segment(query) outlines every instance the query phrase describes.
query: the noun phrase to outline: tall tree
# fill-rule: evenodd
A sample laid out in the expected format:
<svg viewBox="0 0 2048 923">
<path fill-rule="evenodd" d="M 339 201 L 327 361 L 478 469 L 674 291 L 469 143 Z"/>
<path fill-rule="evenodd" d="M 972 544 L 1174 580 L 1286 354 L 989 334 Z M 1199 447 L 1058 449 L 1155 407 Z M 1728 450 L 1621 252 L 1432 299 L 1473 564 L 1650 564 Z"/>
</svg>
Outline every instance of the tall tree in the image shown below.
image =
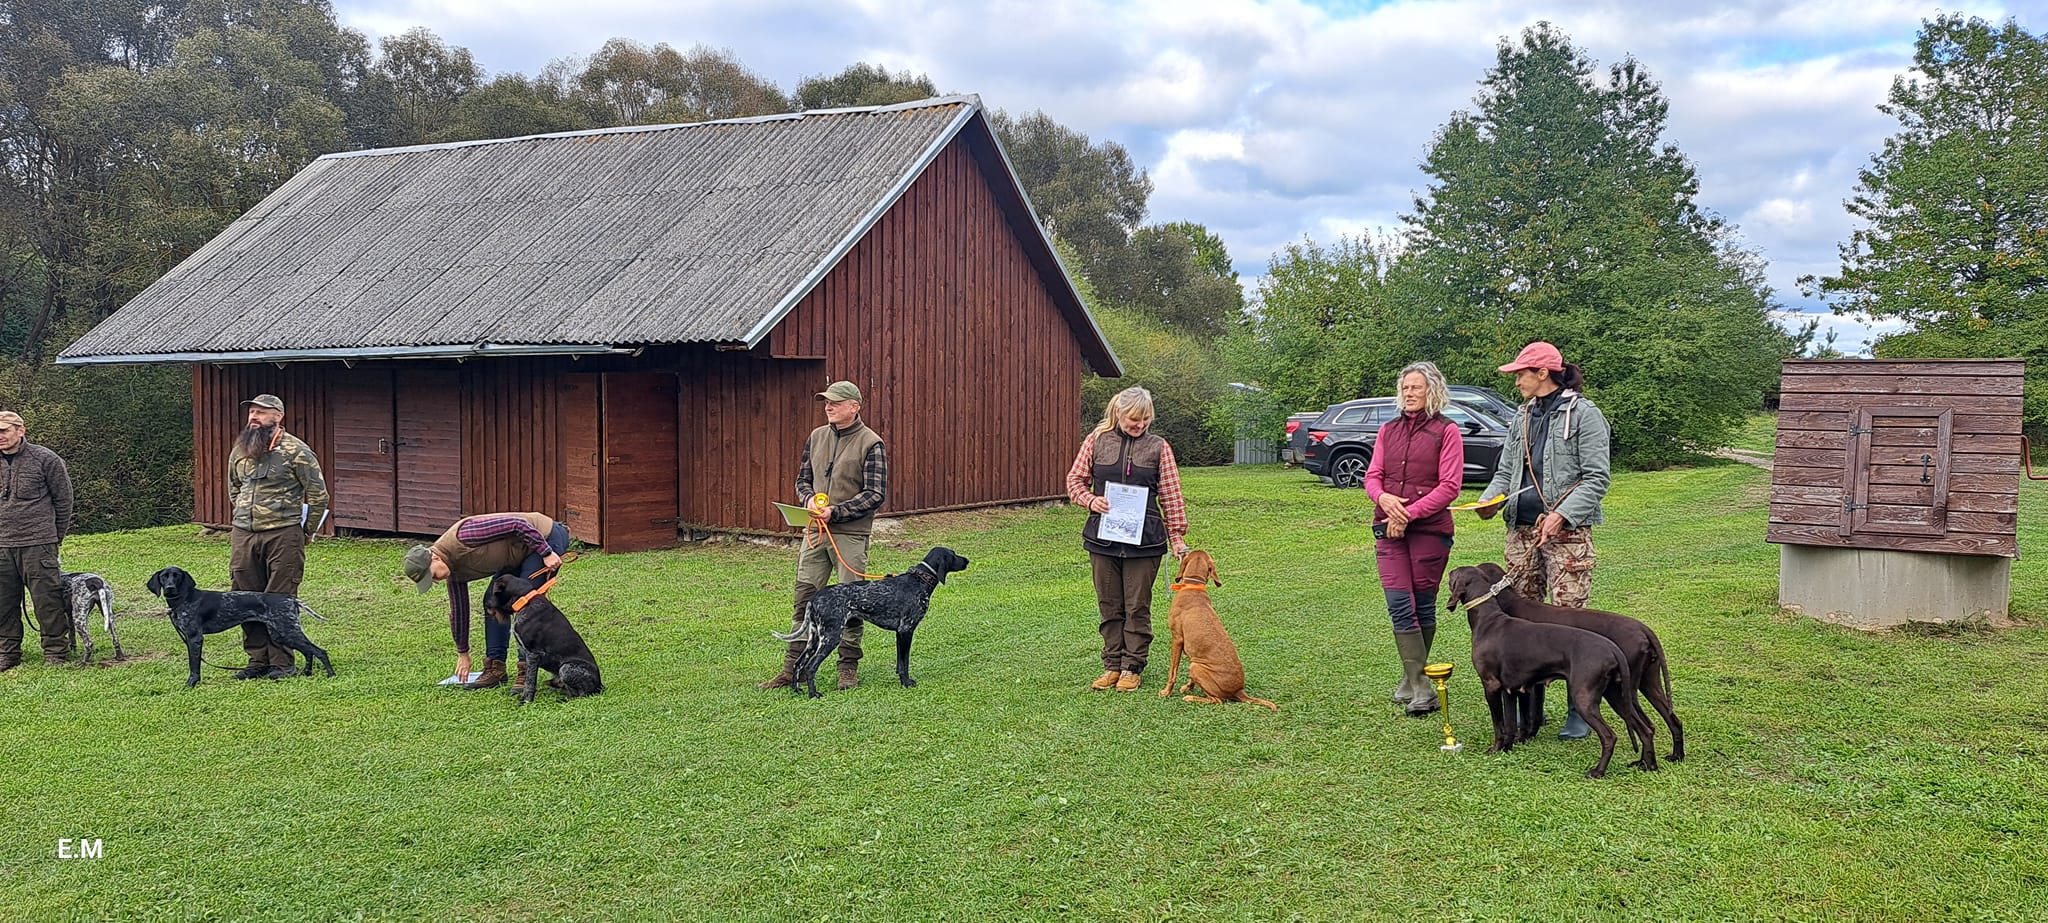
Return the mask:
<svg viewBox="0 0 2048 923">
<path fill-rule="evenodd" d="M 1041 222 L 1058 238 L 1072 247 L 1077 271 L 1103 292 L 1128 290 L 1133 261 L 1129 246 L 1132 234 L 1142 225 L 1152 184 L 1148 176 L 1134 164 L 1127 150 L 1114 142 L 1092 143 L 1086 134 L 1064 127 L 1040 110 L 1018 119 L 998 111 L 991 121 Z"/>
<path fill-rule="evenodd" d="M 652 124 L 699 121 L 772 114 L 789 111 L 788 99 L 771 83 L 743 67 L 729 51 L 697 46 L 685 54 L 664 43 L 649 47 L 628 39 L 614 38 L 590 57 L 576 78 L 577 89 L 609 110 L 611 124 Z"/>
<path fill-rule="evenodd" d="M 2032 427 L 2048 426 L 2048 43 L 2009 20 L 1998 27 L 1977 18 L 1949 15 L 1926 21 L 1916 42 L 1913 73 L 1895 78 L 1882 111 L 1898 119 L 1900 127 L 1863 171 L 1846 209 L 1863 224 L 1840 249 L 1841 274 L 1802 282 L 1832 302 L 1835 311 L 1902 319 L 1909 327 L 1876 343 L 1877 355 L 1899 357 L 1989 357 L 2019 355 L 2030 358 L 2026 417 Z"/>
<path fill-rule="evenodd" d="M 802 110 L 876 106 L 914 101 L 940 95 L 930 76 L 903 71 L 900 75 L 891 73 L 885 66 L 856 63 L 831 76 L 820 75 L 807 78 L 800 82 L 794 95 L 795 108 Z"/>
<path fill-rule="evenodd" d="M 1731 228 L 1696 206 L 1697 179 L 1684 154 L 1662 139 L 1667 110 L 1661 89 L 1638 62 L 1627 58 L 1598 79 L 1594 63 L 1545 22 L 1500 45 L 1495 66 L 1484 76 L 1474 111 L 1456 113 L 1440 132 L 1423 166 L 1432 181 L 1407 217 L 1412 242 L 1394 272 L 1416 311 L 1435 315 L 1437 328 L 1420 339 L 1452 376 L 1477 382 L 1498 381 L 1492 368 L 1528 340 L 1549 339 L 1585 366 L 1591 388 L 1615 423 L 1615 454 L 1626 465 L 1664 465 L 1724 444 L 1746 413 L 1758 407 L 1792 341 L 1770 318 L 1774 300 L 1754 257 L 1739 248 Z"/>
<path fill-rule="evenodd" d="M 405 144 L 423 142 L 446 127 L 455 117 L 460 101 L 483 82 L 483 71 L 467 48 L 448 45 L 427 27 L 415 27 L 403 33 L 381 39 L 377 71 L 390 90 L 396 108 L 392 135 L 384 143 Z"/>
<path fill-rule="evenodd" d="M 1119 277 L 1103 280 L 1116 289 L 1103 291 L 1107 301 L 1145 312 L 1175 329 L 1207 342 L 1223 335 L 1242 317 L 1244 294 L 1222 241 L 1198 223 L 1184 221 L 1143 227 L 1133 234 L 1129 248 L 1128 271 Z"/>
</svg>

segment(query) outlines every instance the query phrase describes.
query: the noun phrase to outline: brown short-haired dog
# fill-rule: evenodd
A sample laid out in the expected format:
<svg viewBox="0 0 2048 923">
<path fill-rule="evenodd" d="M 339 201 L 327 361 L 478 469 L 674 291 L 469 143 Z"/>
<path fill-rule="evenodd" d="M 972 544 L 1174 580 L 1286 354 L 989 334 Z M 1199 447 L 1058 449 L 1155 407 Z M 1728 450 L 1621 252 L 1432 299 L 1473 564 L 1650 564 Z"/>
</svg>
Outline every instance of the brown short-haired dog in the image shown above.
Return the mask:
<svg viewBox="0 0 2048 923">
<path fill-rule="evenodd" d="M 1243 702 L 1261 705 L 1277 712 L 1277 704 L 1245 694 L 1244 667 L 1208 596 L 1208 584 L 1220 585 L 1214 562 L 1206 551 L 1194 550 L 1182 560 L 1169 613 L 1168 626 L 1171 634 L 1169 668 L 1166 683 L 1159 694 L 1162 698 L 1174 692 L 1183 651 L 1187 656 L 1189 681 L 1180 687 L 1180 692 L 1197 686 L 1206 696 L 1186 695 L 1184 701 L 1204 703 Z"/>
</svg>

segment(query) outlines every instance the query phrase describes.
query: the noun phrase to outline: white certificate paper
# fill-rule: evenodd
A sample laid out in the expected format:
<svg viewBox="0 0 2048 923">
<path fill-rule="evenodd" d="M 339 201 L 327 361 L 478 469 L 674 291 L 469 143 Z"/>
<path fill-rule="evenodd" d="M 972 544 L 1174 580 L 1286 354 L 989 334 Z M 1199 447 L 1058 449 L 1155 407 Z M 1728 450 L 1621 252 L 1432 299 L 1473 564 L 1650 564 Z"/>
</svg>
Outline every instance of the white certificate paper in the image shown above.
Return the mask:
<svg viewBox="0 0 2048 923">
<path fill-rule="evenodd" d="M 1097 537 L 1101 540 L 1136 545 L 1142 544 L 1142 534 L 1149 491 L 1146 487 L 1109 482 L 1105 484 L 1105 495 L 1109 501 L 1110 509 L 1100 517 Z"/>
</svg>

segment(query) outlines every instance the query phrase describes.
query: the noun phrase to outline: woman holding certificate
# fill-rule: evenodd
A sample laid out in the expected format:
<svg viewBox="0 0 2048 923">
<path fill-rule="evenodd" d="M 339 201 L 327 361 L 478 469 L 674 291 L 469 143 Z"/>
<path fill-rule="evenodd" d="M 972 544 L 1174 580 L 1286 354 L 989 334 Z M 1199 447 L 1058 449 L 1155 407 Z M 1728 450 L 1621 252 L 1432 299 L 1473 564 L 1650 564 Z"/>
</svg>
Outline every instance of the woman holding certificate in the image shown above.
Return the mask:
<svg viewBox="0 0 2048 923">
<path fill-rule="evenodd" d="M 1380 428 L 1363 486 L 1375 506 L 1373 527 L 1377 565 L 1404 674 L 1392 698 L 1412 716 L 1426 715 L 1438 709 L 1436 693 L 1422 674 L 1436 631 L 1436 597 L 1453 543 L 1454 523 L 1449 507 L 1461 489 L 1464 456 L 1461 430 L 1441 412 L 1450 402 L 1445 378 L 1432 362 L 1415 362 L 1397 375 L 1397 400 L 1401 415 Z"/>
<path fill-rule="evenodd" d="M 1130 691 L 1139 688 L 1153 635 L 1150 610 L 1152 591 L 1164 554 L 1170 548 L 1177 557 L 1185 554 L 1187 524 L 1177 465 L 1171 448 L 1161 436 L 1147 432 L 1155 417 L 1153 397 L 1145 388 L 1131 387 L 1111 397 L 1102 419 L 1083 440 L 1066 480 L 1070 500 L 1091 510 L 1083 529 L 1083 545 L 1089 553 L 1099 610 L 1104 673 L 1090 684 L 1091 689 Z"/>
</svg>

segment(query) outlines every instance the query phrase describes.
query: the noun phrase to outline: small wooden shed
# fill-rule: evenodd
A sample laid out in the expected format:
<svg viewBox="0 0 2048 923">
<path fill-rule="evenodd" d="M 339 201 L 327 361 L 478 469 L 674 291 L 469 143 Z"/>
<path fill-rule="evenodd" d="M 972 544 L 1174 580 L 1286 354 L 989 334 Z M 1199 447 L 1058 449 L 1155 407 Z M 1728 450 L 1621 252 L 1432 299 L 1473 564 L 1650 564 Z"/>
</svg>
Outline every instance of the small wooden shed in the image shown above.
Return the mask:
<svg viewBox="0 0 2048 923">
<path fill-rule="evenodd" d="M 1863 627 L 1888 627 L 1912 621 L 2003 618 L 2010 598 L 2010 562 L 2016 555 L 2023 360 L 1793 360 L 1783 363 L 1767 539 L 1781 546 L 1780 603 L 1814 615 Z"/>
<path fill-rule="evenodd" d="M 863 416 L 886 438 L 891 464 L 889 515 L 1063 497 L 1062 478 L 1079 437 L 1082 371 L 1116 377 L 1121 369 L 1036 219 L 977 97 L 955 96 L 891 106 L 336 154 L 315 161 L 63 353 L 60 364 L 168 362 L 192 365 L 196 522 L 226 524 L 225 452 L 242 422 L 239 401 L 263 391 L 285 399 L 289 426 L 320 454 L 332 489 L 335 526 L 360 533 L 436 534 L 461 515 L 518 509 L 558 514 L 577 538 L 618 551 L 669 545 L 682 529 L 773 530 L 783 527 L 769 501 L 790 501 L 803 438 L 823 420 L 814 393 L 840 378 L 864 388 Z"/>
</svg>

